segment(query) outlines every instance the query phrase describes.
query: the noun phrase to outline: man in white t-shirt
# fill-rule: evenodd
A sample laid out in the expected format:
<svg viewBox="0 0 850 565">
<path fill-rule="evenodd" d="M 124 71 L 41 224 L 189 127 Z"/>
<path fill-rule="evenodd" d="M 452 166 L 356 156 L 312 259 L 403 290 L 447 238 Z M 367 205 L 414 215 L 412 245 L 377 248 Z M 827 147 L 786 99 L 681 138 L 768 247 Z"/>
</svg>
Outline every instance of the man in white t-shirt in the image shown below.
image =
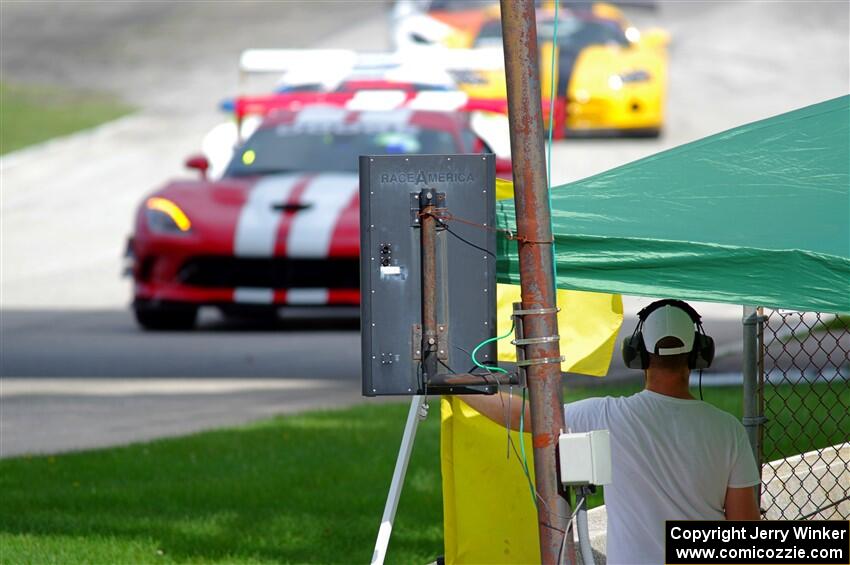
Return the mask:
<svg viewBox="0 0 850 565">
<path fill-rule="evenodd" d="M 678 301 L 659 301 L 645 308 L 639 315 L 641 322 L 624 345 L 624 358 L 629 366 L 645 368 L 645 390 L 628 397 L 591 398 L 564 405 L 567 428 L 574 433 L 607 428 L 610 432 L 612 464 L 612 483 L 603 488 L 608 521 L 607 556 L 609 564 L 664 563 L 664 520 L 758 520 L 759 514 L 754 487 L 761 479 L 743 426 L 731 415 L 693 397 L 688 388 L 690 369 L 710 363 L 714 345 L 702 331 L 698 314 L 686 304 Z M 504 423 L 503 405 L 498 397 L 464 397 L 469 404 L 495 421 Z M 510 420 L 518 422 L 518 411 Z"/>
</svg>

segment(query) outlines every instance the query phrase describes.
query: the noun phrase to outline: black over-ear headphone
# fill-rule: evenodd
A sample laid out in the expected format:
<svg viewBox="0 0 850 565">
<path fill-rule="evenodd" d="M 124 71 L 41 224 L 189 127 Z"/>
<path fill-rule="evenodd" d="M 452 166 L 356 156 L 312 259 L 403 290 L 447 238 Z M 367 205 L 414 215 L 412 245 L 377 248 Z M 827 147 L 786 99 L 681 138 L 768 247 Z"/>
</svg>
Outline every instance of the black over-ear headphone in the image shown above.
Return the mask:
<svg viewBox="0 0 850 565">
<path fill-rule="evenodd" d="M 637 369 L 647 369 L 649 365 L 649 353 L 646 349 L 642 333 L 642 329 L 644 322 L 651 313 L 658 309 L 668 305 L 676 307 L 684 311 L 689 315 L 695 326 L 695 336 L 692 350 L 688 353 L 688 368 L 693 369 L 701 369 L 708 368 L 713 360 L 715 348 L 713 339 L 704 332 L 701 321 L 701 317 L 690 305 L 683 301 L 672 299 L 666 299 L 654 302 L 642 309 L 638 314 L 639 321 L 632 335 L 624 339 L 622 346 L 622 354 L 625 365 L 630 368 Z"/>
</svg>

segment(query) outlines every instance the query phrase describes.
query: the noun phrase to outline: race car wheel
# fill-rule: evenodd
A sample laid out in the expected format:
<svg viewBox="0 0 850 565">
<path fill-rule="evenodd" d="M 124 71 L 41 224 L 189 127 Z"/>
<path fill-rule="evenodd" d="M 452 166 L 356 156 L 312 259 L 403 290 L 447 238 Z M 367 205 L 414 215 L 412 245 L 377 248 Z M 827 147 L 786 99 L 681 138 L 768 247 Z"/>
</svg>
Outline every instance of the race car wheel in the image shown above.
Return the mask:
<svg viewBox="0 0 850 565">
<path fill-rule="evenodd" d="M 134 309 L 135 317 L 139 325 L 146 330 L 188 330 L 194 328 L 197 319 L 198 307 L 182 306 L 178 307 L 174 306 L 154 306 L 146 304 L 135 304 Z"/>
</svg>

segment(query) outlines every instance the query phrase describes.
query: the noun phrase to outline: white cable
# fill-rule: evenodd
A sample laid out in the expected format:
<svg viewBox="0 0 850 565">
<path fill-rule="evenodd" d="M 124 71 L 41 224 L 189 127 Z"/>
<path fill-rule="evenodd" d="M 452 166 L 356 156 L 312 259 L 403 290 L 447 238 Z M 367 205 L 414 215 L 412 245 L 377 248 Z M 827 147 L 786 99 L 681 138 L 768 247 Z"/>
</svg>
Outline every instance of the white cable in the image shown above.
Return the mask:
<svg viewBox="0 0 850 565">
<path fill-rule="evenodd" d="M 576 527 L 579 543 L 579 551 L 583 565 L 594 565 L 594 560 L 588 525 L 588 515 L 586 502 L 583 502 L 578 508 L 578 512 L 576 518 Z"/>
<path fill-rule="evenodd" d="M 581 507 L 585 500 L 586 496 L 583 496 L 579 502 L 577 503 L 576 508 L 573 512 L 565 529 L 561 548 L 559 554 L 561 556 L 559 561 L 559 565 L 564 565 L 566 562 L 566 553 L 565 551 L 567 536 L 570 531 L 572 527 L 573 520 Z"/>
</svg>

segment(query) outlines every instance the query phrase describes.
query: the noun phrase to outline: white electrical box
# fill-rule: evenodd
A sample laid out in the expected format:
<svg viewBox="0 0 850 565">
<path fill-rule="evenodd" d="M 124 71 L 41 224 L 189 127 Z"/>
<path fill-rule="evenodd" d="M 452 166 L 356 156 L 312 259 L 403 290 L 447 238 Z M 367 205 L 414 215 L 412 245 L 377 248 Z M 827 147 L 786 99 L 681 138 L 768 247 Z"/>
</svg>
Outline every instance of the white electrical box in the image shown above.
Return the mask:
<svg viewBox="0 0 850 565">
<path fill-rule="evenodd" d="M 559 437 L 559 459 L 561 480 L 564 485 L 605 485 L 611 483 L 611 461 L 610 440 L 608 430 L 597 430 L 585 433 L 562 433 Z"/>
</svg>

